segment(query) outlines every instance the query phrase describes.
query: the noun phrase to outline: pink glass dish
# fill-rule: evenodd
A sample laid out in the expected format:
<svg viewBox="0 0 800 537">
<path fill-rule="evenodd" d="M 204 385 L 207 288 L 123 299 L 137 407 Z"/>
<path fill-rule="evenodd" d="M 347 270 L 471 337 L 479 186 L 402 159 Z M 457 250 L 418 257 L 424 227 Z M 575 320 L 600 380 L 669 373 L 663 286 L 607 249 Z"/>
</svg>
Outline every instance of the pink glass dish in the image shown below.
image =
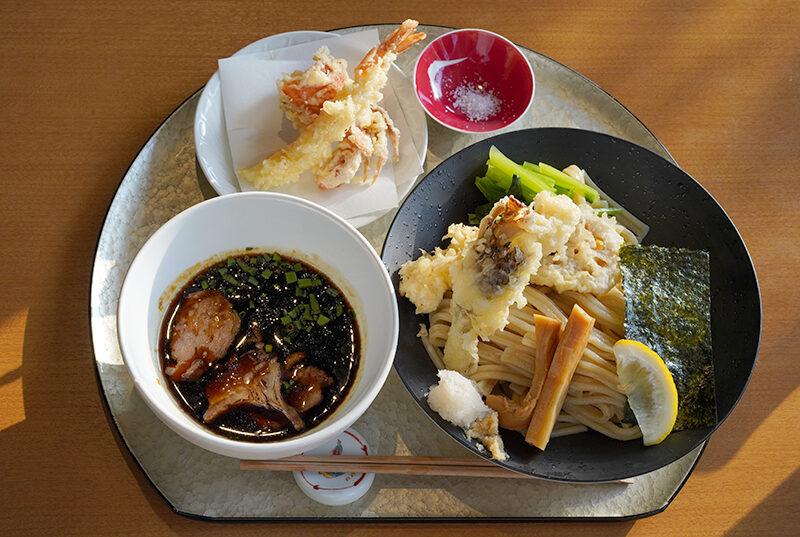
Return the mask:
<svg viewBox="0 0 800 537">
<path fill-rule="evenodd" d="M 489 133 L 507 127 L 519 119 L 529 108 L 533 98 L 535 83 L 533 70 L 519 49 L 510 40 L 489 31 L 477 29 L 462 29 L 447 33 L 430 42 L 419 56 L 414 71 L 414 83 L 416 94 L 426 112 L 434 119 L 448 128 L 467 133 Z"/>
</svg>

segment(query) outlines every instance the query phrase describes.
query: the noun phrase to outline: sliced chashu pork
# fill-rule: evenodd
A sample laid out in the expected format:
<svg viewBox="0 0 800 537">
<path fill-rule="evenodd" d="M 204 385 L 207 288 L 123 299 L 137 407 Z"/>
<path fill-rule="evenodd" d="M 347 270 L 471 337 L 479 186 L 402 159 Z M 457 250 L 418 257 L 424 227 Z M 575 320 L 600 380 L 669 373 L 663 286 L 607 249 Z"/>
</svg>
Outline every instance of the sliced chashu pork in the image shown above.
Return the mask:
<svg viewBox="0 0 800 537">
<path fill-rule="evenodd" d="M 199 378 L 206 370 L 210 364 L 226 355 L 240 328 L 240 319 L 234 310 L 232 305 L 221 292 L 214 290 L 204 290 L 189 294 L 180 306 L 174 319 L 170 341 L 170 356 L 176 363 L 164 369 L 172 381 L 181 381 Z"/>
<path fill-rule="evenodd" d="M 301 350 L 290 354 L 284 359 L 283 366 L 284 377 L 288 379 L 289 387 L 286 399 L 290 405 L 302 413 L 307 411 L 322 402 L 324 395 L 324 389 L 333 384 L 334 380 L 324 371 L 320 368 L 302 363 L 308 355 Z"/>
<path fill-rule="evenodd" d="M 301 412 L 305 412 L 322 402 L 324 395 L 323 389 L 333 384 L 333 379 L 322 370 L 314 366 L 301 364 L 293 368 L 289 375 L 289 381 L 293 383 L 287 395 L 288 402 L 294 407 Z"/>
<path fill-rule="evenodd" d="M 276 356 L 267 354 L 263 349 L 263 344 L 258 344 L 256 349 L 235 358 L 224 371 L 209 381 L 206 387 L 206 394 L 209 406 L 203 417 L 204 422 L 209 423 L 233 408 L 243 405 L 251 405 L 268 409 L 275 409 L 285 416 L 297 431 L 304 429 L 305 425 L 297 410 L 288 403 L 281 394 L 282 378 L 281 366 Z"/>
</svg>

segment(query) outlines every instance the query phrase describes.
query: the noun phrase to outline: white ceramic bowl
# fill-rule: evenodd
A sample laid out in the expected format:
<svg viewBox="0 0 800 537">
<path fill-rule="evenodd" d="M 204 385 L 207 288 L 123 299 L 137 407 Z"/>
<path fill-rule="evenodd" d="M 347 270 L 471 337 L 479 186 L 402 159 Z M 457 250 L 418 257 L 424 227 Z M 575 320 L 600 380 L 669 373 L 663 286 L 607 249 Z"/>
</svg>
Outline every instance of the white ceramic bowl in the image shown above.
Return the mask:
<svg viewBox="0 0 800 537">
<path fill-rule="evenodd" d="M 192 443 L 219 454 L 242 459 L 266 459 L 294 455 L 322 444 L 338 435 L 360 417 L 378 394 L 392 365 L 398 336 L 398 315 L 394 290 L 382 261 L 361 234 L 335 214 L 308 201 L 278 193 L 247 192 L 213 198 L 187 209 L 163 225 L 144 245 L 131 264 L 122 287 L 117 316 L 119 340 L 125 364 L 145 402 L 166 425 Z M 355 311 L 360 333 L 361 353 L 357 374 L 347 396 L 334 413 L 321 423 L 300 435 L 276 442 L 252 443 L 225 438 L 202 426 L 183 410 L 170 391 L 158 355 L 160 329 L 165 312 L 176 294 L 200 269 L 231 254 L 243 253 L 249 247 L 264 251 L 273 251 L 305 261 L 325 274 L 344 292 Z"/>
</svg>

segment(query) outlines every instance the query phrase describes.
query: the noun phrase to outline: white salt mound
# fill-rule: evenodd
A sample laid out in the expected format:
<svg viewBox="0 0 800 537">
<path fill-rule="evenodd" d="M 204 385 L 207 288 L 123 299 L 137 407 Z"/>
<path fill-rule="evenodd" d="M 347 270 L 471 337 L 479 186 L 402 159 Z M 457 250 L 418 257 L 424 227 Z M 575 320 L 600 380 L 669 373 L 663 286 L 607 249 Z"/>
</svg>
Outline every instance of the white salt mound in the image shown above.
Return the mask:
<svg viewBox="0 0 800 537">
<path fill-rule="evenodd" d="M 491 92 L 484 89 L 480 86 L 477 87 L 471 84 L 466 85 L 461 85 L 455 90 L 453 103 L 454 107 L 466 115 L 469 120 L 473 122 L 486 120 L 495 115 L 500 111 L 501 100 Z"/>
<path fill-rule="evenodd" d="M 429 406 L 447 421 L 466 429 L 474 422 L 491 414 L 492 410 L 484 403 L 473 380 L 468 379 L 456 371 L 448 370 L 438 370 L 439 383 L 431 388 L 427 398 Z"/>
</svg>

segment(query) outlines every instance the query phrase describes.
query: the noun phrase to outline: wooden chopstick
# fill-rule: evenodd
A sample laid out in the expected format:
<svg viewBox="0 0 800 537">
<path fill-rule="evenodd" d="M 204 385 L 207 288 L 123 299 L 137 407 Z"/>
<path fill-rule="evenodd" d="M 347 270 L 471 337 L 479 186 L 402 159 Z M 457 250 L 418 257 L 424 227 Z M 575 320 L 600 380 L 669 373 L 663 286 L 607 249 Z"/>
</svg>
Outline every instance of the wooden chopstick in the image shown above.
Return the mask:
<svg viewBox="0 0 800 537">
<path fill-rule="evenodd" d="M 425 475 L 524 478 L 528 477 L 506 469 L 478 458 L 455 458 L 412 456 L 350 456 L 346 455 L 332 456 L 301 455 L 282 459 L 254 461 L 242 460 L 239 467 L 244 470 L 324 471 L 333 472 L 356 472 L 411 475 Z"/>
<path fill-rule="evenodd" d="M 406 456 L 300 455 L 281 459 L 267 460 L 240 460 L 240 470 L 297 471 L 356 472 L 384 474 L 456 476 L 537 479 L 532 476 L 520 474 L 485 460 L 473 457 L 457 458 L 418 456 Z M 629 483 L 631 480 L 622 480 L 617 483 Z"/>
</svg>

